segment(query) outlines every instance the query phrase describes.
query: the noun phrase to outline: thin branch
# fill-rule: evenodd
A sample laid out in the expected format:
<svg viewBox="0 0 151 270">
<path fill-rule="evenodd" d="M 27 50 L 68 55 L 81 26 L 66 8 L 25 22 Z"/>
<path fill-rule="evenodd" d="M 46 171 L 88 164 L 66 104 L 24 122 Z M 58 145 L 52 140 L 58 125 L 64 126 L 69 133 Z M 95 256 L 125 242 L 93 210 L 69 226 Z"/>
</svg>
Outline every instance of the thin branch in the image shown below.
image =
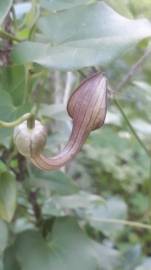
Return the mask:
<svg viewBox="0 0 151 270">
<path fill-rule="evenodd" d="M 37 228 L 38 227 L 40 227 L 41 228 L 43 224 L 43 220 L 42 213 L 40 206 L 37 201 L 37 192 L 35 191 L 31 191 L 29 194 L 28 199 L 29 197 L 29 202 L 31 203 L 33 211 L 36 221 Z"/>
<path fill-rule="evenodd" d="M 151 54 L 151 48 L 147 48 L 149 49 L 145 50 L 144 54 L 139 58 L 135 64 L 131 67 L 129 71 L 126 75 L 119 83 L 116 87 L 116 92 L 117 92 L 124 86 L 125 86 L 126 83 L 130 81 L 131 77 L 138 71 L 142 64 Z"/>
<path fill-rule="evenodd" d="M 123 110 L 123 109 L 120 104 L 115 97 L 114 99 L 113 99 L 116 106 L 122 115 L 128 126 L 134 136 L 138 142 L 142 147 L 146 153 L 149 157 L 150 159 L 150 153 L 148 149 L 147 150 L 146 146 L 138 135 L 130 122 L 125 113 Z"/>
</svg>

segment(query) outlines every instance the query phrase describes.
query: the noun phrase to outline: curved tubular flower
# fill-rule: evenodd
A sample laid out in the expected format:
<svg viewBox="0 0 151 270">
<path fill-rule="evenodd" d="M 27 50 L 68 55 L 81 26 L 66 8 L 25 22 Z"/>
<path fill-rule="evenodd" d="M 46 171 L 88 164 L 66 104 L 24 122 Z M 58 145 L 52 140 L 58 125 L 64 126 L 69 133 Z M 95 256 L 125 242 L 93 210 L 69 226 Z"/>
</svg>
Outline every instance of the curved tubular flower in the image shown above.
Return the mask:
<svg viewBox="0 0 151 270">
<path fill-rule="evenodd" d="M 68 113 L 73 120 L 73 125 L 71 135 L 68 142 L 64 148 L 59 154 L 54 157 L 49 158 L 40 153 L 31 155 L 31 160 L 33 164 L 42 170 L 53 170 L 57 169 L 66 164 L 75 157 L 75 156 L 80 150 L 82 146 L 86 140 L 90 132 L 101 127 L 104 123 L 106 115 L 107 107 L 107 82 L 106 78 L 103 74 L 97 73 L 92 76 L 81 83 L 79 87 L 76 90 L 71 96 L 68 102 L 67 109 Z"/>
</svg>

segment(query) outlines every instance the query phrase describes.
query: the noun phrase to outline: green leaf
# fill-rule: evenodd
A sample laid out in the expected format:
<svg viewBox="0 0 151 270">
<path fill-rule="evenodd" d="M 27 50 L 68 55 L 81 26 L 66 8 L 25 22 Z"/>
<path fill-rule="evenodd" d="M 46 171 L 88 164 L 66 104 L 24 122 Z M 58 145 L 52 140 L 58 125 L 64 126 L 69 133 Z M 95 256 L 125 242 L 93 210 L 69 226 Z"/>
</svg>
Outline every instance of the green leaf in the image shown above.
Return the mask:
<svg viewBox="0 0 151 270">
<path fill-rule="evenodd" d="M 119 223 L 115 224 L 106 222 L 104 221 L 108 219 L 110 220 L 115 219 L 126 219 L 127 215 L 127 206 L 125 202 L 121 199 L 117 197 L 112 197 L 105 203 L 107 204 L 95 206 L 94 208 L 88 210 L 87 213 L 86 217 L 90 224 L 92 226 L 97 230 L 98 230 L 102 231 L 105 235 L 112 238 L 116 238 L 123 229 L 124 227 L 124 225 L 118 224 Z"/>
<path fill-rule="evenodd" d="M 9 94 L 10 93 L 5 92 L 7 91 L 0 90 L 0 98 L 1 96 L 0 101 L 0 120 L 6 121 L 10 121 L 12 119 L 12 115 L 15 111 L 15 107 L 13 106 L 11 98 Z"/>
<path fill-rule="evenodd" d="M 66 196 L 53 196 L 49 199 L 45 201 L 43 208 L 43 214 L 46 215 L 55 215 L 60 216 L 65 215 L 69 215 L 70 211 L 69 213 L 69 210 L 79 211 L 77 210 L 81 209 L 79 210 L 84 209 L 89 210 L 87 209 L 92 208 L 96 205 L 100 205 L 99 204 L 105 203 L 105 202 L 101 196 L 99 196 L 84 192 L 83 193 L 82 191 L 75 194 Z M 55 208 L 55 212 L 54 210 Z"/>
<path fill-rule="evenodd" d="M 14 66 L 10 67 L 7 67 L 3 68 L 0 72 L 0 81 L 1 89 L 7 91 L 10 95 L 12 99 L 14 105 L 19 106 L 22 102 L 24 97 L 25 85 L 25 67 L 23 66 Z"/>
<path fill-rule="evenodd" d="M 3 265 L 2 259 L 0 257 L 0 270 L 4 270 Z"/>
<path fill-rule="evenodd" d="M 49 68 L 66 69 L 64 70 L 77 69 L 88 66 L 97 65 L 106 65 L 124 52 L 133 45 L 145 38 L 151 37 L 151 23 L 145 19 L 131 20 L 120 15 L 113 10 L 103 2 L 100 2 L 95 4 L 78 7 L 58 13 L 44 17 L 39 20 L 39 28 L 48 41 L 47 43 L 28 42 L 24 42 L 15 46 L 12 55 L 12 57 L 16 64 L 22 64 L 30 62 L 34 62 Z"/>
<path fill-rule="evenodd" d="M 14 120 L 15 112 L 15 107 L 13 106 L 11 97 L 8 92 L 4 91 L 0 89 L 0 121 L 10 121 Z M 11 129 L 0 128 L 0 145 L 3 145 L 7 147 L 9 146 L 11 133 Z"/>
<path fill-rule="evenodd" d="M 141 193 L 142 192 L 138 192 L 134 194 L 130 200 L 131 204 L 134 209 L 134 210 L 137 214 L 139 213 L 143 215 L 144 212 L 147 211 L 148 207 L 149 209 L 149 199 L 146 195 Z"/>
<path fill-rule="evenodd" d="M 3 121 L 10 122 L 14 120 L 25 113 L 30 111 L 31 109 L 31 105 L 27 104 L 27 103 L 19 107 L 15 107 L 14 104 L 18 106 L 23 98 L 23 94 L 22 90 L 24 89 L 24 82 L 22 77 L 21 77 L 22 72 L 22 68 L 18 67 L 16 67 L 14 73 L 15 71 L 19 73 L 17 74 L 19 75 L 15 74 L 16 78 L 12 78 L 10 75 L 13 74 L 7 70 L 9 75 L 9 77 L 8 79 L 5 72 L 4 72 L 2 77 L 2 73 L 1 72 L 0 81 L 0 121 Z M 0 145 L 3 145 L 8 148 L 10 144 L 10 140 L 12 133 L 12 129 L 4 128 L 0 128 Z M 19 76 L 20 76 L 20 79 L 17 79 L 18 76 Z M 18 68 L 20 71 L 18 72 Z M 6 90 L 1 90 L 4 89 Z"/>
<path fill-rule="evenodd" d="M 78 208 L 90 208 L 95 205 L 99 205 L 103 203 L 105 203 L 105 201 L 99 196 L 84 192 L 83 193 L 82 191 L 78 193 L 73 195 L 68 196 L 64 196 L 60 197 L 59 196 L 55 198 L 57 204 L 61 204 L 59 205 L 63 208 L 74 209 L 76 210 Z"/>
<path fill-rule="evenodd" d="M 4 255 L 4 257 L 3 262 L 4 266 L 3 270 L 13 270 L 11 269 L 18 270 L 22 270 L 17 260 L 13 244 L 12 246 L 8 247 L 5 252 Z"/>
<path fill-rule="evenodd" d="M 104 127 L 103 130 L 99 130 L 92 133 L 89 137 L 88 144 L 85 144 L 86 155 L 91 165 L 97 167 L 101 173 L 101 178 L 104 179 L 104 172 L 109 175 L 113 175 L 112 176 L 113 181 L 110 181 L 110 176 L 107 182 L 110 186 L 111 189 L 115 187 L 115 183 L 129 192 L 133 192 L 137 190 L 137 186 L 147 179 L 149 172 L 149 160 L 144 151 L 133 136 L 129 132 L 129 130 L 125 130 L 125 122 L 123 128 L 124 133 L 118 132 L 111 127 Z M 136 154 L 137 158 L 134 158 Z"/>
<path fill-rule="evenodd" d="M 77 1 L 73 0 L 40 0 L 40 3 L 41 7 L 42 7 L 51 11 L 58 11 L 68 9 L 81 5 L 88 4 L 92 2 L 94 2 L 97 0 L 75 0 Z"/>
<path fill-rule="evenodd" d="M 11 129 L 1 128 L 0 129 L 0 146 L 2 146 L 2 145 L 6 147 L 7 148 L 9 148 L 10 144 L 10 140 L 12 132 Z"/>
<path fill-rule="evenodd" d="M 111 249 L 98 244 L 89 238 L 80 228 L 74 220 L 70 219 L 61 219 L 56 221 L 53 227 L 52 233 L 49 234 L 46 241 L 41 236 L 39 232 L 33 231 L 27 231 L 19 235 L 16 242 L 14 248 L 18 261 L 20 265 L 21 269 L 27 270 L 31 270 L 35 269 L 38 270 L 72 270 L 94 270 L 98 269 L 105 270 L 110 270 L 117 269 L 118 262 L 117 259 L 119 259 L 118 254 L 119 253 Z M 11 267 L 6 270 L 12 270 Z M 5 258 L 5 262 L 7 262 L 7 258 Z"/>
<path fill-rule="evenodd" d="M 145 19 L 140 19 L 134 20 L 128 19 L 114 11 L 113 9 L 103 2 L 100 2 L 95 4 L 74 8 L 60 13 L 52 14 L 40 18 L 38 24 L 40 30 L 49 40 L 53 45 L 62 43 L 67 44 L 74 41 L 79 41 L 79 46 L 83 44 L 83 42 L 90 44 L 96 43 L 96 47 L 99 42 L 103 41 L 102 43 L 108 40 L 108 42 L 113 40 L 113 42 L 122 43 L 122 45 L 126 42 L 134 42 L 142 39 L 151 36 L 151 25 L 149 21 Z M 132 31 L 135 30 L 135 32 Z"/>
<path fill-rule="evenodd" d="M 73 179 L 64 173 L 60 171 L 50 172 L 43 172 L 35 171 L 34 174 L 35 179 L 33 179 L 33 182 L 35 186 L 36 184 L 42 187 L 45 187 L 45 184 L 47 189 L 49 188 L 51 192 L 59 194 L 63 194 L 63 195 L 67 194 L 71 194 L 79 191 L 78 186 L 74 183 Z"/>
<path fill-rule="evenodd" d="M 0 23 L 1 25 L 3 21 L 9 10 L 11 6 L 13 1 L 11 0 L 1 0 L 0 3 Z"/>
<path fill-rule="evenodd" d="M 0 174 L 6 172 L 7 172 L 8 169 L 5 163 L 1 161 L 0 162 Z"/>
<path fill-rule="evenodd" d="M 16 206 L 16 183 L 14 175 L 10 172 L 5 172 L 1 174 L 0 175 L 0 218 L 1 218 L 9 222 L 10 222 L 14 214 L 14 213 Z"/>
<path fill-rule="evenodd" d="M 1 256 L 3 252 L 7 245 L 8 239 L 8 230 L 6 225 L 1 219 L 0 222 L 0 256 Z"/>
</svg>

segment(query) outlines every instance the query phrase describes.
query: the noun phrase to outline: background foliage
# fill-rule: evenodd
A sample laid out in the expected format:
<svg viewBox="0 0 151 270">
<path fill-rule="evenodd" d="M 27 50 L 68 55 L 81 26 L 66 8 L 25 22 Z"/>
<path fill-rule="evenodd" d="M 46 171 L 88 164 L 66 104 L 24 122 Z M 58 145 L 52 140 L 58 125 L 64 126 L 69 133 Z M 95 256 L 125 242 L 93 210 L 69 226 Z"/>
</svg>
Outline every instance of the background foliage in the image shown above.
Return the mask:
<svg viewBox="0 0 151 270">
<path fill-rule="evenodd" d="M 151 113 L 150 109 L 151 93 L 151 66 L 150 57 L 151 17 L 150 0 L 107 0 L 103 2 L 98 0 L 41 0 L 24 1 L 0 0 L 0 162 L 0 270 L 42 270 L 66 270 L 70 269 L 89 270 L 145 270 L 151 268 L 151 231 L 151 144 L 150 140 L 151 126 Z M 37 117 L 48 127 L 49 135 L 45 152 L 50 155 L 56 154 L 66 141 L 71 129 L 71 122 L 66 112 L 66 104 L 70 94 L 85 76 L 88 76 L 97 70 L 105 72 L 112 90 L 109 95 L 108 110 L 105 126 L 91 134 L 77 158 L 64 168 L 55 172 L 41 172 L 33 166 L 18 153 L 12 141 L 12 128 L 6 128 L 13 125 L 5 123 L 15 120 L 36 107 Z"/>
</svg>

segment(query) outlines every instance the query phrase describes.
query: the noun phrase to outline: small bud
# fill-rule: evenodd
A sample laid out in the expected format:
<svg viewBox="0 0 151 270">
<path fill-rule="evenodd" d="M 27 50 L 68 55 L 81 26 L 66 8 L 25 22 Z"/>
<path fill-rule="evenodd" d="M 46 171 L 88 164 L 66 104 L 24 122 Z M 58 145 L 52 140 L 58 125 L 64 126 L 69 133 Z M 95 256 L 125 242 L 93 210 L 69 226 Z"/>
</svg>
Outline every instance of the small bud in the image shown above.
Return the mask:
<svg viewBox="0 0 151 270">
<path fill-rule="evenodd" d="M 31 158 L 29 157 L 34 156 L 38 154 L 42 151 L 44 146 L 46 142 L 47 137 L 47 133 L 45 127 L 39 122 L 41 121 L 36 120 L 33 128 L 29 128 L 27 124 L 27 121 L 25 121 L 19 125 L 14 129 L 14 135 L 13 133 L 14 142 L 19 152 L 26 157 Z"/>
</svg>

